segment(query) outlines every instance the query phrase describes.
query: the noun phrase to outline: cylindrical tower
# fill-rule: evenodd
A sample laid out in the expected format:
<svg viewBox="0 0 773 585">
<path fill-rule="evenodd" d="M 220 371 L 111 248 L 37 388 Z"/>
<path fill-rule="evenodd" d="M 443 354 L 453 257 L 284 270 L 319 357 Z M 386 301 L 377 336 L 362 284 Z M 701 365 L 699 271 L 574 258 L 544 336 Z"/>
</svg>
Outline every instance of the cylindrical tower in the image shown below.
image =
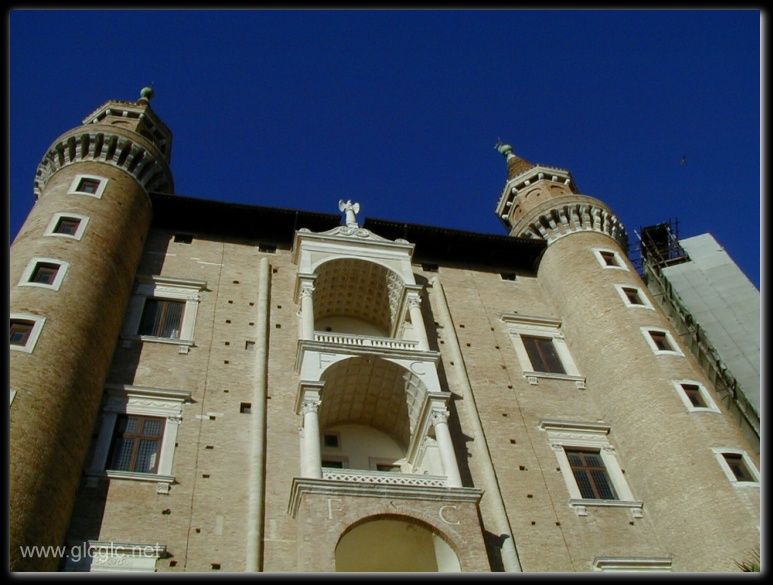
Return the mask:
<svg viewBox="0 0 773 585">
<path fill-rule="evenodd" d="M 562 332 L 580 374 L 586 378 L 584 396 L 610 428 L 610 435 L 625 467 L 625 477 L 636 499 L 643 502 L 644 514 L 657 536 L 658 545 L 673 555 L 674 571 L 735 571 L 734 560 L 743 559 L 759 542 L 759 492 L 734 486 L 722 470 L 714 449 L 724 447 L 744 450 L 755 460 L 754 450 L 727 413 L 690 413 L 676 392 L 679 381 L 690 380 L 711 388 L 709 380 L 688 350 L 679 344 L 679 335 L 665 314 L 652 302 L 643 311 L 641 305 L 648 297 L 647 287 L 627 257 L 627 241 L 624 228 L 603 201 L 580 194 L 567 170 L 528 163 L 514 154 L 510 145 L 500 144 L 496 147 L 507 159 L 508 179 L 496 211 L 513 236 L 543 238 L 549 243 L 539 264 L 537 278 L 560 318 Z M 574 412 L 564 412 L 562 418 L 573 421 Z"/>
<path fill-rule="evenodd" d="M 10 547 L 10 568 L 15 571 L 56 571 L 60 559 L 51 550 L 34 552 L 30 547 L 63 546 L 64 540 L 107 375 L 152 216 L 149 191 L 174 192 L 169 164 L 172 134 L 149 107 L 152 90 L 144 88 L 138 101 L 108 101 L 73 129 L 56 139 L 38 166 L 34 186 L 36 202 L 11 247 L 10 260 Z"/>
</svg>

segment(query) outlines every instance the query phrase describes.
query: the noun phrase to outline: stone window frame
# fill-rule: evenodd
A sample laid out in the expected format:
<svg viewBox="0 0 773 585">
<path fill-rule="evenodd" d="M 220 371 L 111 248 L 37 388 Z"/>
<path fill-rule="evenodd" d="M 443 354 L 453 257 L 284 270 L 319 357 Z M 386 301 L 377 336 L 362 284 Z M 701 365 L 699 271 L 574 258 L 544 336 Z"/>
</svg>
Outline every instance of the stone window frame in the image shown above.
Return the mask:
<svg viewBox="0 0 773 585">
<path fill-rule="evenodd" d="M 706 387 L 700 381 L 689 379 L 680 379 L 671 381 L 679 397 L 689 412 L 707 412 L 720 413 L 721 411 L 709 393 Z M 700 394 L 706 406 L 702 407 L 695 406 L 691 401 L 684 390 L 683 386 L 684 384 L 697 386 Z"/>
<path fill-rule="evenodd" d="M 554 452 L 569 495 L 568 505 L 574 509 L 578 516 L 587 516 L 589 507 L 618 507 L 628 509 L 633 518 L 641 518 L 643 503 L 635 499 L 619 463 L 616 449 L 609 441 L 607 436 L 611 428 L 608 424 L 600 422 L 570 421 L 543 419 L 538 426 L 539 430 L 546 432 L 549 445 Z M 565 451 L 566 448 L 586 448 L 598 450 L 618 499 L 612 500 L 583 498 Z"/>
<path fill-rule="evenodd" d="M 10 350 L 21 351 L 27 353 L 32 353 L 38 341 L 44 325 L 46 318 L 41 316 L 35 315 L 28 313 L 11 313 L 9 316 L 9 323 L 14 320 L 25 321 L 32 321 L 33 323 L 32 329 L 25 345 L 9 344 Z"/>
<path fill-rule="evenodd" d="M 109 181 L 107 177 L 97 175 L 85 174 L 77 174 L 72 181 L 68 190 L 67 194 L 93 197 L 99 199 L 101 198 Z M 83 179 L 99 181 L 99 185 L 95 193 L 90 193 L 77 190 L 79 185 Z"/>
<path fill-rule="evenodd" d="M 586 380 L 580 373 L 566 343 L 565 337 L 561 331 L 561 321 L 556 319 L 507 313 L 501 316 L 502 321 L 507 324 L 507 330 L 523 372 L 524 376 L 530 384 L 538 384 L 540 379 L 553 379 L 574 381 L 577 388 L 584 389 Z M 540 372 L 533 369 L 532 363 L 522 339 L 521 335 L 547 338 L 551 340 L 566 373 Z"/>
<path fill-rule="evenodd" d="M 194 345 L 195 324 L 202 291 L 206 289 L 206 281 L 154 275 L 152 276 L 139 276 L 129 306 L 123 328 L 122 337 L 125 341 L 124 346 L 133 341 L 163 343 L 178 345 L 181 353 L 188 353 L 188 349 Z M 170 338 L 139 334 L 139 328 L 147 299 L 174 300 L 185 302 L 179 338 Z"/>
<path fill-rule="evenodd" d="M 82 239 L 85 230 L 90 218 L 88 215 L 71 212 L 58 212 L 53 215 L 51 220 L 46 228 L 44 232 L 44 236 L 60 237 L 78 240 Z M 59 233 L 54 231 L 56 227 L 61 219 L 74 219 L 81 220 L 76 230 L 75 234 L 71 234 Z"/>
<path fill-rule="evenodd" d="M 157 494 L 168 494 L 174 481 L 173 466 L 176 439 L 183 416 L 183 404 L 190 400 L 191 392 L 184 390 L 166 389 L 118 384 L 110 384 L 105 387 L 98 432 L 89 466 L 86 472 L 92 486 L 102 477 L 150 482 L 157 482 Z M 165 420 L 157 467 L 154 473 L 113 470 L 107 468 L 117 422 L 120 415 L 134 415 L 161 418 Z"/>
<path fill-rule="evenodd" d="M 641 287 L 629 284 L 614 284 L 614 286 L 626 307 L 630 308 L 639 309 L 655 310 L 650 300 Z M 631 303 L 623 289 L 635 289 L 642 303 L 643 304 L 637 304 Z"/>
<path fill-rule="evenodd" d="M 595 557 L 592 563 L 592 572 L 672 572 L 672 557 Z"/>
<path fill-rule="evenodd" d="M 653 326 L 642 326 L 640 330 L 648 346 L 655 355 L 663 355 L 684 356 L 684 354 L 677 343 L 671 332 L 664 328 Z M 651 336 L 651 332 L 661 333 L 665 334 L 667 341 L 673 349 L 666 350 L 658 348 Z"/>
<path fill-rule="evenodd" d="M 124 543 L 105 541 L 88 540 L 68 547 L 63 571 L 68 572 L 155 572 L 158 560 L 167 556 L 166 545 L 158 544 Z M 78 551 L 77 555 L 73 554 Z"/>
<path fill-rule="evenodd" d="M 615 250 L 607 248 L 592 248 L 592 251 L 602 269 L 608 269 L 630 271 L 624 260 L 619 253 Z M 608 265 L 600 253 L 605 252 L 613 254 L 618 265 Z"/>
<path fill-rule="evenodd" d="M 745 450 L 736 448 L 716 447 L 712 450 L 722 470 L 727 478 L 733 486 L 741 488 L 760 488 L 760 473 L 756 466 Z M 727 463 L 724 457 L 725 454 L 741 455 L 744 463 L 749 471 L 756 481 L 739 481 Z"/>
<path fill-rule="evenodd" d="M 33 257 L 28 263 L 23 272 L 17 286 L 36 287 L 57 291 L 59 290 L 64 279 L 66 273 L 70 265 L 67 261 L 46 257 Z M 49 284 L 30 281 L 38 264 L 53 264 L 59 267 L 53 283 Z"/>
</svg>

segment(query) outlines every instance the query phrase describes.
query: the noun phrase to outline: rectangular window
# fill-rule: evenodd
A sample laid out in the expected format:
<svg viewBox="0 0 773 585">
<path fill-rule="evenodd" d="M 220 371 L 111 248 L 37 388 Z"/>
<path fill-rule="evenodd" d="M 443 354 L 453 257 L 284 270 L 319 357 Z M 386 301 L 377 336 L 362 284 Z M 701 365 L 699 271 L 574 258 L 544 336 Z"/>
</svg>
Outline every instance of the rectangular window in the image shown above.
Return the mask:
<svg viewBox="0 0 773 585">
<path fill-rule="evenodd" d="M 115 430 L 111 452 L 109 469 L 115 470 L 146 473 L 155 473 L 157 469 L 164 427 L 164 419 L 133 415 L 120 415 L 116 423 Z"/>
<path fill-rule="evenodd" d="M 650 331 L 649 333 L 651 338 L 658 350 L 667 351 L 673 351 L 673 348 L 670 343 L 665 332 L 655 331 Z"/>
<path fill-rule="evenodd" d="M 521 338 L 532 365 L 533 370 L 539 372 L 545 372 L 565 374 L 565 370 L 561 362 L 555 347 L 551 338 L 539 337 L 522 335 Z"/>
<path fill-rule="evenodd" d="M 600 254 L 604 262 L 608 266 L 619 266 L 616 258 L 614 252 L 605 251 L 601 251 Z"/>
<path fill-rule="evenodd" d="M 17 320 L 12 320 L 10 324 L 10 345 L 26 346 L 29 340 L 34 324 L 34 322 Z"/>
<path fill-rule="evenodd" d="M 324 447 L 337 448 L 339 447 L 339 435 L 332 433 L 324 433 Z"/>
<path fill-rule="evenodd" d="M 341 469 L 345 467 L 342 460 L 331 460 L 323 459 L 321 462 L 321 467 Z"/>
<path fill-rule="evenodd" d="M 575 449 L 564 449 L 582 497 L 586 499 L 595 499 L 616 500 L 617 498 L 605 466 L 599 451 Z"/>
<path fill-rule="evenodd" d="M 376 463 L 376 471 L 389 472 L 399 472 L 402 470 L 400 465 L 381 463 Z"/>
<path fill-rule="evenodd" d="M 151 298 L 148 298 L 145 303 L 141 319 L 139 330 L 139 334 L 174 339 L 179 339 L 185 305 L 186 302 Z"/>
<path fill-rule="evenodd" d="M 82 193 L 95 194 L 97 193 L 100 185 L 100 181 L 94 179 L 86 178 L 82 178 L 79 182 L 77 187 L 77 191 Z"/>
<path fill-rule="evenodd" d="M 639 290 L 635 288 L 623 287 L 622 289 L 629 303 L 635 305 L 642 305 L 644 304 L 639 294 Z"/>
<path fill-rule="evenodd" d="M 76 235 L 81 222 L 80 219 L 69 217 L 61 217 L 56 224 L 52 233 L 70 235 Z"/>
<path fill-rule="evenodd" d="M 682 383 L 681 386 L 685 394 L 689 400 L 691 404 L 695 407 L 703 408 L 708 407 L 704 399 L 699 386 L 694 384 L 690 384 Z"/>
<path fill-rule="evenodd" d="M 44 284 L 53 285 L 60 266 L 56 264 L 38 262 L 35 267 L 30 278 L 29 282 L 32 282 Z"/>
<path fill-rule="evenodd" d="M 725 461 L 738 482 L 756 482 L 757 480 L 750 471 L 742 455 L 737 453 L 722 453 Z"/>
</svg>

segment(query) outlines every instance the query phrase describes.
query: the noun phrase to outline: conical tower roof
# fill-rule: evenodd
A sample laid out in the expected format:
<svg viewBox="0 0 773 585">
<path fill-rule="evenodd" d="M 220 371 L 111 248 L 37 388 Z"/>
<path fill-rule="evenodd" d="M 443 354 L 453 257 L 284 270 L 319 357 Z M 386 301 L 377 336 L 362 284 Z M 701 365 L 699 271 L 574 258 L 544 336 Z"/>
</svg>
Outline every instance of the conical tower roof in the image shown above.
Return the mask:
<svg viewBox="0 0 773 585">
<path fill-rule="evenodd" d="M 536 166 L 536 165 L 521 158 L 514 153 L 511 145 L 498 141 L 495 147 L 506 159 L 507 167 L 507 180 L 510 180 Z"/>
</svg>

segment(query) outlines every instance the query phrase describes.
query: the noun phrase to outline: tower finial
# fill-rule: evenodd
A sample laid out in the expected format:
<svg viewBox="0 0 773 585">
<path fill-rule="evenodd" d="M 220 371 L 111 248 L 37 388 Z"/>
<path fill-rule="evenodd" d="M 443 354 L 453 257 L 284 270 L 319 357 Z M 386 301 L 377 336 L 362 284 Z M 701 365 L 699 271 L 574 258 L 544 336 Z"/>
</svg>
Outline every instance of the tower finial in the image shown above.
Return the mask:
<svg viewBox="0 0 773 585">
<path fill-rule="evenodd" d="M 154 95 L 154 91 L 151 87 L 147 86 L 143 88 L 142 88 L 140 92 L 140 100 L 149 101 Z"/>
<path fill-rule="evenodd" d="M 497 141 L 494 147 L 501 154 L 507 159 L 508 159 L 514 155 L 512 150 L 512 146 L 503 142 L 500 138 L 497 138 Z"/>
</svg>

